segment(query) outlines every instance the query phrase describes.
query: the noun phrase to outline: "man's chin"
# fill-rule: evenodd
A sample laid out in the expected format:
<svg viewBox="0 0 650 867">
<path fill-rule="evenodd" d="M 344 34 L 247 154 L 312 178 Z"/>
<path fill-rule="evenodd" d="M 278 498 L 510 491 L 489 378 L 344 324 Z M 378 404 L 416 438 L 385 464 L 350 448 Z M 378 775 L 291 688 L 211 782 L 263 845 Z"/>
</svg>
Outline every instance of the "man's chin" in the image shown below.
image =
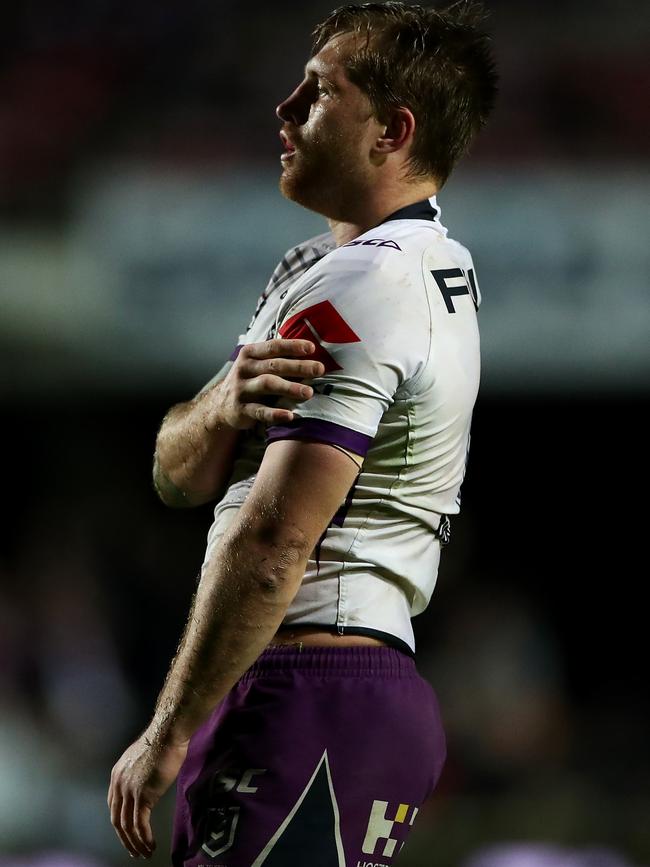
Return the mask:
<svg viewBox="0 0 650 867">
<path fill-rule="evenodd" d="M 315 210 L 312 199 L 315 197 L 309 195 L 310 185 L 306 182 L 304 177 L 301 178 L 289 169 L 285 169 L 282 174 L 279 181 L 279 187 L 283 196 L 289 200 L 310 209 Z"/>
<path fill-rule="evenodd" d="M 284 197 L 290 200 L 293 200 L 293 190 L 295 186 L 294 180 L 289 175 L 285 168 L 279 178 L 279 187 L 280 191 Z"/>
<path fill-rule="evenodd" d="M 332 206 L 336 203 L 332 198 L 333 191 L 337 190 L 336 174 L 326 161 L 319 161 L 317 166 L 313 162 L 296 164 L 292 161 L 284 167 L 279 182 L 280 191 L 285 198 L 303 207 L 328 219 L 335 218 L 333 212 L 338 209 Z"/>
</svg>

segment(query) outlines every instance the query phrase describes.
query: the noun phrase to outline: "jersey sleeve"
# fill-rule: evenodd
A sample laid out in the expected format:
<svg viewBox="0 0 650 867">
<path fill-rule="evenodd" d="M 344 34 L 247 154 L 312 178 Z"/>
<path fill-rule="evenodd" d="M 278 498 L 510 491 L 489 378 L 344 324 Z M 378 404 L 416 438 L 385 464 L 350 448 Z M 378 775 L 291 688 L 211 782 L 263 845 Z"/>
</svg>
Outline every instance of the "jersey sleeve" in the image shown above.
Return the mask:
<svg viewBox="0 0 650 867">
<path fill-rule="evenodd" d="M 251 318 L 245 332 L 239 335 L 236 343 L 228 359 L 216 374 L 201 388 L 199 395 L 208 390 L 216 383 L 224 379 L 244 344 L 260 341 L 268 337 L 267 319 L 266 315 L 269 305 L 273 306 L 275 296 L 281 293 L 286 286 L 290 285 L 329 252 L 335 248 L 335 242 L 331 233 L 327 232 L 311 238 L 287 250 L 276 266 L 264 290 L 258 300 Z"/>
<path fill-rule="evenodd" d="M 294 419 L 290 424 L 270 427 L 267 432 L 267 442 L 282 439 L 306 439 L 329 443 L 364 457 L 369 449 L 383 415 L 391 407 L 401 390 L 406 393 L 426 362 L 430 338 L 429 318 L 423 292 L 413 285 L 408 274 L 396 276 L 380 267 L 353 267 L 340 263 L 335 255 L 330 257 L 326 268 L 324 262 L 279 312 L 278 332 L 281 337 L 310 339 L 317 348 L 311 357 L 323 363 L 326 373 L 310 382 L 315 392 L 309 400 L 297 403 L 284 399 L 277 405 L 294 411 Z"/>
</svg>

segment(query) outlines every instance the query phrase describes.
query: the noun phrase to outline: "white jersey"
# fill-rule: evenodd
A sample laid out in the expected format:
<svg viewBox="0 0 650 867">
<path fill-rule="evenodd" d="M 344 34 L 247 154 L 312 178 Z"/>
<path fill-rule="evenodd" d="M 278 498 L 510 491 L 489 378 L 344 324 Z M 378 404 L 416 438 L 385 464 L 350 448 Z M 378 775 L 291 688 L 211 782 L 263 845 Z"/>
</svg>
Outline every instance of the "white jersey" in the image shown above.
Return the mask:
<svg viewBox="0 0 650 867">
<path fill-rule="evenodd" d="M 476 314 L 480 298 L 470 253 L 448 237 L 434 199 L 403 208 L 376 227 L 337 249 L 331 234 L 322 235 L 289 251 L 274 273 L 240 345 L 278 336 L 309 339 L 317 346 L 314 356 L 326 366 L 324 375 L 313 380 L 314 397 L 298 404 L 283 399 L 276 404 L 294 410 L 294 420 L 288 425 L 253 429 L 242 437 L 228 491 L 216 507 L 208 542 L 208 556 L 249 493 L 267 442 L 282 439 L 305 439 L 330 443 L 364 457 L 357 479 L 310 557 L 302 584 L 283 621 L 284 626 L 313 625 L 345 633 L 373 635 L 404 649 L 415 650 L 411 617 L 426 609 L 436 582 L 441 547 L 449 533 L 449 516 L 457 513 L 469 444 L 471 416 L 480 381 L 479 340 Z"/>
</svg>

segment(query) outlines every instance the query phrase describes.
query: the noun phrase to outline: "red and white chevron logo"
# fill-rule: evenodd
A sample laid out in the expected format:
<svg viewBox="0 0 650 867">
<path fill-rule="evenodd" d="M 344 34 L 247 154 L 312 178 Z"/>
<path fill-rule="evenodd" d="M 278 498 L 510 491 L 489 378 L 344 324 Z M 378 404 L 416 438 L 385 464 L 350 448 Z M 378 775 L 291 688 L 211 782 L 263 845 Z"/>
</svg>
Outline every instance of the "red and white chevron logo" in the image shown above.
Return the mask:
<svg viewBox="0 0 650 867">
<path fill-rule="evenodd" d="M 361 338 L 351 329 L 330 301 L 324 301 L 305 309 L 294 315 L 281 326 L 279 332 L 282 337 L 288 339 L 308 339 L 315 344 L 316 350 L 310 357 L 323 363 L 326 372 L 343 369 L 323 347 L 321 343 L 334 344 L 340 344 L 360 342 Z"/>
</svg>

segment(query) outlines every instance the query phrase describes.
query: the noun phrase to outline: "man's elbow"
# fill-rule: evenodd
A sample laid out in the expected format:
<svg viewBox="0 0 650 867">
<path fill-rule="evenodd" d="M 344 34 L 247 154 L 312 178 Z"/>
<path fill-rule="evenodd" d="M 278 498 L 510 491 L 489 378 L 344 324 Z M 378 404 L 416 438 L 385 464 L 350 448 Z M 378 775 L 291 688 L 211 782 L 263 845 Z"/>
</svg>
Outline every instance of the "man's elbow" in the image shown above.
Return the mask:
<svg viewBox="0 0 650 867">
<path fill-rule="evenodd" d="M 294 528 L 280 533 L 273 537 L 268 536 L 257 539 L 253 548 L 258 558 L 256 577 L 263 590 L 273 593 L 295 590 L 302 580 L 309 555 L 311 550 L 306 538 L 301 532 Z"/>
<path fill-rule="evenodd" d="M 213 497 L 197 498 L 188 495 L 183 492 L 166 490 L 162 491 L 159 486 L 154 486 L 159 499 L 163 504 L 169 508 L 176 509 L 186 509 L 198 507 L 210 501 Z"/>
<path fill-rule="evenodd" d="M 230 561 L 240 574 L 247 573 L 265 591 L 272 593 L 283 591 L 294 586 L 302 580 L 307 562 L 313 546 L 307 536 L 299 527 L 262 523 L 256 526 L 242 526 L 233 530 L 226 542 Z"/>
<path fill-rule="evenodd" d="M 157 461 L 154 464 L 152 478 L 154 488 L 158 497 L 163 504 L 169 508 L 180 509 L 192 508 L 203 505 L 215 498 L 215 494 L 211 492 L 202 494 L 183 490 L 174 484 L 162 470 Z"/>
</svg>

